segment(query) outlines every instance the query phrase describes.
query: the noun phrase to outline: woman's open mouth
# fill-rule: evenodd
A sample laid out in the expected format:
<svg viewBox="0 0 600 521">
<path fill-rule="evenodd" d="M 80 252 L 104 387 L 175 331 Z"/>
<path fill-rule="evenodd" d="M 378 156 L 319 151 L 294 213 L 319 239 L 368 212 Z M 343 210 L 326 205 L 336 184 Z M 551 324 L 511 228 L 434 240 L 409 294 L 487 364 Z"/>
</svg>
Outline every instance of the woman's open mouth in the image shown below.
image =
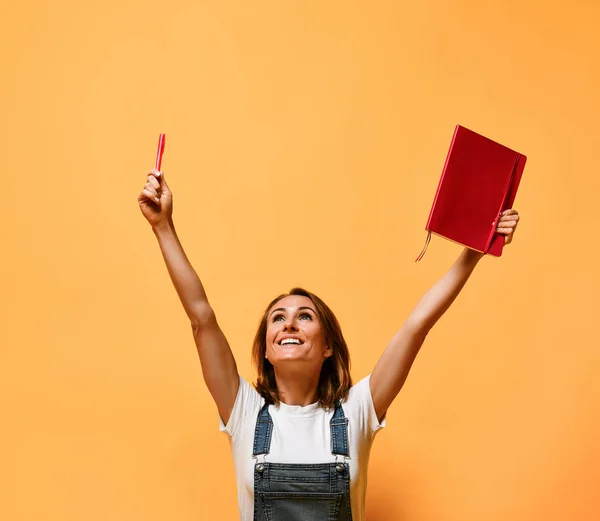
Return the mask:
<svg viewBox="0 0 600 521">
<path fill-rule="evenodd" d="M 280 346 L 289 346 L 302 345 L 303 343 L 300 339 L 296 338 L 289 337 L 287 338 L 283 338 L 279 343 Z"/>
</svg>

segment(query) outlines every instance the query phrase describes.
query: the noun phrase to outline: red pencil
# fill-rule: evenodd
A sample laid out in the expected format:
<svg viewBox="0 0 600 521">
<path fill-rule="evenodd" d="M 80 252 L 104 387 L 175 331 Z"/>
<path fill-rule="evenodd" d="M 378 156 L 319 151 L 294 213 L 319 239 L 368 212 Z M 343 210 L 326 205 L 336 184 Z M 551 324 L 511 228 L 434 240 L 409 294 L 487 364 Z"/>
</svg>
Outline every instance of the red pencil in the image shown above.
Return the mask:
<svg viewBox="0 0 600 521">
<path fill-rule="evenodd" d="M 165 145 L 165 134 L 160 134 L 159 137 L 158 147 L 156 159 L 155 169 L 159 171 L 160 171 L 162 159 L 163 154 Z"/>
</svg>

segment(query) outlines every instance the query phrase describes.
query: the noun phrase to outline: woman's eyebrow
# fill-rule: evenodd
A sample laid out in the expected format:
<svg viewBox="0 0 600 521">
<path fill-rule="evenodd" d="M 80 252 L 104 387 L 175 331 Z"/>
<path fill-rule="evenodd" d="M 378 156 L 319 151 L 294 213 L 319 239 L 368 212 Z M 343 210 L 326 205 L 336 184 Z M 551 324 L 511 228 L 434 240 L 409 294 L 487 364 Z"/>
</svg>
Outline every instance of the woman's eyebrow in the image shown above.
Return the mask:
<svg viewBox="0 0 600 521">
<path fill-rule="evenodd" d="M 312 308 L 305 306 L 303 306 L 298 308 L 298 311 L 303 310 L 309 310 L 316 314 L 316 313 Z M 284 308 L 275 308 L 271 313 L 271 315 L 277 311 L 284 311 L 285 313 L 286 309 Z"/>
</svg>

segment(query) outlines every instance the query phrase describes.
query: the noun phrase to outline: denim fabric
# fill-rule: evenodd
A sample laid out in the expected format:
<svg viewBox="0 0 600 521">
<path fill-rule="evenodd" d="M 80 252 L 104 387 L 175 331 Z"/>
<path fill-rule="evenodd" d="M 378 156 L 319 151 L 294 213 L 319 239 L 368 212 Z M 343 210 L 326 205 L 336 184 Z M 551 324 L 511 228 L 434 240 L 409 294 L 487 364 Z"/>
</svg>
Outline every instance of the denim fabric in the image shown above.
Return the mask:
<svg viewBox="0 0 600 521">
<path fill-rule="evenodd" d="M 336 404 L 335 412 L 330 422 L 331 438 L 331 446 L 332 454 L 338 454 L 346 456 L 349 456 L 348 433 L 347 424 L 348 426 L 348 420 L 345 416 L 341 405 Z"/>
<path fill-rule="evenodd" d="M 318 464 L 292 464 L 272 463 L 264 461 L 255 463 L 254 471 L 254 521 L 352 521 L 349 481 L 349 465 L 340 457 L 340 461 Z M 348 421 L 339 402 L 330 423 L 333 455 L 348 456 Z M 253 447 L 253 457 L 269 453 L 273 423 L 266 403 L 258 414 Z"/>
</svg>

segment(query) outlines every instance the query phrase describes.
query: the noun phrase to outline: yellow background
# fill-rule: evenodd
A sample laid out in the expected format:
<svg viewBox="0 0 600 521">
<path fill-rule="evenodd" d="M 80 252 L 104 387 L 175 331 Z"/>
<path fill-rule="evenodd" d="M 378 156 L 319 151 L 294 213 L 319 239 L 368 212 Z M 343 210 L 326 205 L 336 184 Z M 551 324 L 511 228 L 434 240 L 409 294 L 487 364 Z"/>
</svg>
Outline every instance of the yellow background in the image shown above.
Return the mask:
<svg viewBox="0 0 600 521">
<path fill-rule="evenodd" d="M 485 257 L 455 304 L 432 331 L 373 448 L 367 510 L 370 521 L 542 521 L 600 519 L 600 359 L 598 338 L 599 116 L 598 2 L 427 1 L 423 2 L 213 1 L 30 2 L 4 5 L 1 44 L 2 241 L 0 518 L 7 521 L 154 520 L 237 519 L 236 489 L 229 446 L 203 381 L 189 324 L 168 277 L 155 238 L 135 202 L 154 163 L 158 133 L 167 133 L 163 167 L 174 194 L 175 224 L 188 255 L 201 277 L 245 378 L 253 379 L 249 347 L 264 305 L 277 294 L 299 284 L 321 296 L 336 312 L 351 348 L 354 381 L 369 373 L 385 346 L 424 292 L 445 272 L 462 248 L 435 236 L 422 263 L 413 263 L 426 237 L 424 228 L 455 124 L 463 124 L 529 156 L 515 205 L 522 217 L 514 241 L 500 258 Z"/>
</svg>

